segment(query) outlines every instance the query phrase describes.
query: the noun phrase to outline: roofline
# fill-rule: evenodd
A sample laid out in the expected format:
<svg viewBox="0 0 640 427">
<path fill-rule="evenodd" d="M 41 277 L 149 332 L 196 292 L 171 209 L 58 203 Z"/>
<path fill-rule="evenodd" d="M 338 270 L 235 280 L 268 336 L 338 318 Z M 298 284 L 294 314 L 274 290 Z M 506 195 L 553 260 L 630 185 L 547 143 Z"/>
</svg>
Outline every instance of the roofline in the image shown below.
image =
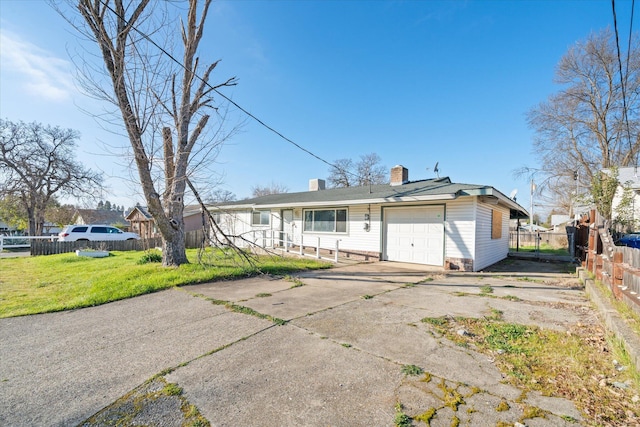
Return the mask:
<svg viewBox="0 0 640 427">
<path fill-rule="evenodd" d="M 265 209 L 284 208 L 308 208 L 328 206 L 347 206 L 372 204 L 387 205 L 397 203 L 409 203 L 432 202 L 455 200 L 460 197 L 476 197 L 481 198 L 486 195 L 486 198 L 482 201 L 489 204 L 501 205 L 509 209 L 511 218 L 525 218 L 529 217 L 529 213 L 522 206 L 493 187 L 480 185 L 478 186 L 464 189 L 460 189 L 454 192 L 417 196 L 395 196 L 371 198 L 361 198 L 341 200 L 322 200 L 302 202 L 258 203 L 254 201 L 249 203 L 235 202 L 231 202 L 223 204 L 211 204 L 206 207 L 219 210 Z"/>
<path fill-rule="evenodd" d="M 424 196 L 402 197 L 395 197 L 368 199 L 338 200 L 334 201 L 329 200 L 308 202 L 292 203 L 255 204 L 257 203 L 228 205 L 212 205 L 213 208 L 226 209 L 244 209 L 249 208 L 254 209 L 258 208 L 262 209 L 275 208 L 285 208 L 327 206 L 355 205 L 370 204 L 379 204 L 403 202 L 412 202 L 450 200 L 456 199 L 458 195 L 454 193 Z"/>
</svg>

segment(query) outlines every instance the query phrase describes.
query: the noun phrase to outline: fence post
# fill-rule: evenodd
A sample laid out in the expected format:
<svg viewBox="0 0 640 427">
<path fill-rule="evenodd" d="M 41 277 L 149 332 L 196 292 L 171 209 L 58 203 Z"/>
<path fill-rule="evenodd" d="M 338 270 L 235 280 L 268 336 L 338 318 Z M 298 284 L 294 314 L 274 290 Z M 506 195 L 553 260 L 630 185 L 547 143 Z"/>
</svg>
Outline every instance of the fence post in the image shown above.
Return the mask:
<svg viewBox="0 0 640 427">
<path fill-rule="evenodd" d="M 304 248 L 303 241 L 303 237 L 305 237 L 301 234 L 300 240 L 299 253 L 302 257 L 303 253 L 303 246 Z"/>
<path fill-rule="evenodd" d="M 623 253 L 616 251 L 613 255 L 613 282 L 612 287 L 616 287 L 623 284 L 623 270 L 621 265 L 623 262 Z"/>
<path fill-rule="evenodd" d="M 3 247 L 4 237 L 2 236 L 0 236 L 0 252 L 4 251 L 3 250 Z"/>
<path fill-rule="evenodd" d="M 288 233 L 283 233 L 284 243 L 285 248 L 285 252 L 289 253 L 289 238 Z"/>
<path fill-rule="evenodd" d="M 335 251 L 335 262 L 338 263 L 339 243 L 339 239 L 336 240 Z"/>
<path fill-rule="evenodd" d="M 320 237 L 317 237 L 317 241 L 316 256 L 317 259 L 320 259 Z"/>
</svg>

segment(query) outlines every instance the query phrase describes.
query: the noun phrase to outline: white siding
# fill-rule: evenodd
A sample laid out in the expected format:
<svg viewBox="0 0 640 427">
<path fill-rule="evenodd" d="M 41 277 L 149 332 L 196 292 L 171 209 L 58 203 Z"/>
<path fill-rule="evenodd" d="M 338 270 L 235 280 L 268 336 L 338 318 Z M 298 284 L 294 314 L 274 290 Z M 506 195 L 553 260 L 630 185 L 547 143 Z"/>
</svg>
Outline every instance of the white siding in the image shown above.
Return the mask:
<svg viewBox="0 0 640 427">
<path fill-rule="evenodd" d="M 446 204 L 445 219 L 445 257 L 468 259 L 474 259 L 475 252 L 474 248 L 475 244 L 475 198 L 467 197 L 450 202 Z"/>
<path fill-rule="evenodd" d="M 341 250 L 365 251 L 370 252 L 380 252 L 380 206 L 357 205 L 348 207 L 347 222 L 347 233 L 325 233 L 303 232 L 304 240 L 304 244 L 315 245 L 319 236 L 322 246 L 326 248 L 334 248 L 336 240 L 339 240 L 339 246 Z M 303 229 L 302 218 L 302 209 L 296 209 L 294 212 L 294 218 L 296 222 L 296 238 L 293 242 L 299 243 L 300 233 Z M 365 214 L 370 214 L 370 220 L 365 222 Z M 369 223 L 369 229 L 365 231 L 365 223 Z"/>
<path fill-rule="evenodd" d="M 477 203 L 476 214 L 476 253 L 474 265 L 474 271 L 478 271 L 499 261 L 507 257 L 509 246 L 509 210 L 500 206 L 481 203 Z M 500 239 L 492 239 L 492 209 L 502 215 L 502 234 Z"/>
</svg>

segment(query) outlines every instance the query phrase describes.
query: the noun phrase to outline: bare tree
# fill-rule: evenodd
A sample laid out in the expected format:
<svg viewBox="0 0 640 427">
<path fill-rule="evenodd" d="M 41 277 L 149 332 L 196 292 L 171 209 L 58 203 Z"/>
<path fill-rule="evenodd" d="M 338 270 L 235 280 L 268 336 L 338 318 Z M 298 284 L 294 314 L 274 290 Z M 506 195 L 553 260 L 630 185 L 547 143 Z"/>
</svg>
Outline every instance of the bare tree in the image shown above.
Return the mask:
<svg viewBox="0 0 640 427">
<path fill-rule="evenodd" d="M 382 184 L 388 182 L 386 168 L 382 165 L 380 156 L 375 153 L 361 155 L 359 161 L 355 163 L 350 159 L 339 159 L 334 162 L 331 168 L 327 179 L 330 187 L 335 188 Z"/>
<path fill-rule="evenodd" d="M 47 206 L 54 200 L 54 196 L 71 196 L 78 197 L 102 191 L 102 175 L 85 168 L 75 160 L 76 141 L 79 137 L 78 131 L 34 123 L 13 122 L 0 119 L 0 197 L 12 197 L 19 202 L 26 214 L 29 234 L 33 236 L 41 235 Z"/>
<path fill-rule="evenodd" d="M 557 67 L 555 81 L 563 86 L 559 92 L 550 96 L 548 100 L 531 110 L 528 115 L 528 123 L 536 132 L 534 149 L 542 166 L 543 182 L 548 182 L 552 191 L 569 193 L 575 188 L 574 173 L 579 172 L 580 187 L 589 188 L 601 169 L 606 168 L 626 166 L 637 164 L 640 147 L 640 50 L 637 35 L 633 37 L 627 63 L 625 54 L 619 63 L 614 37 L 609 29 L 591 35 L 584 41 L 576 43 L 563 57 Z M 621 76 L 619 64 L 623 64 Z M 625 89 L 623 98 L 623 81 Z"/>
<path fill-rule="evenodd" d="M 330 168 L 329 175 L 327 179 L 329 187 L 335 188 L 352 187 L 357 181 L 354 172 L 353 160 L 346 158 L 343 159 L 339 159 L 333 162 L 333 166 Z"/>
<path fill-rule="evenodd" d="M 143 194 L 163 240 L 163 266 L 175 266 L 187 263 L 183 216 L 185 192 L 188 179 L 230 134 L 224 131 L 224 115 L 219 114 L 213 96 L 217 88 L 236 85 L 235 77 L 217 84 L 210 84 L 211 75 L 219 62 L 202 65 L 197 54 L 211 0 L 206 0 L 199 6 L 197 0 L 189 0 L 186 19 L 180 22 L 178 31 L 172 31 L 166 22 L 156 22 L 157 18 L 166 16 L 152 8 L 149 0 L 77 0 L 77 6 L 85 25 L 74 25 L 96 43 L 101 55 L 108 84 L 106 89 L 90 70 L 85 73 L 84 87 L 94 96 L 111 102 L 116 106 L 130 142 Z M 150 36 L 159 36 L 163 31 L 167 32 L 160 41 L 169 49 L 171 34 L 180 34 L 182 51 L 179 68 L 164 54 Z M 215 131 L 206 133 L 216 118 Z M 212 120 L 211 112 L 217 113 Z"/>
<path fill-rule="evenodd" d="M 383 184 L 387 182 L 387 169 L 382 165 L 380 156 L 375 153 L 368 153 L 370 154 L 361 155 L 360 159 L 356 165 L 358 178 L 358 185 L 370 185 Z"/>
<path fill-rule="evenodd" d="M 251 189 L 252 193 L 252 197 L 260 197 L 268 195 L 286 193 L 290 190 L 284 185 L 273 182 L 271 184 L 263 186 L 259 185 L 253 186 Z"/>
<path fill-rule="evenodd" d="M 210 192 L 209 196 L 205 200 L 206 203 L 221 203 L 233 201 L 237 199 L 236 195 L 232 192 L 228 190 L 217 189 Z"/>
</svg>

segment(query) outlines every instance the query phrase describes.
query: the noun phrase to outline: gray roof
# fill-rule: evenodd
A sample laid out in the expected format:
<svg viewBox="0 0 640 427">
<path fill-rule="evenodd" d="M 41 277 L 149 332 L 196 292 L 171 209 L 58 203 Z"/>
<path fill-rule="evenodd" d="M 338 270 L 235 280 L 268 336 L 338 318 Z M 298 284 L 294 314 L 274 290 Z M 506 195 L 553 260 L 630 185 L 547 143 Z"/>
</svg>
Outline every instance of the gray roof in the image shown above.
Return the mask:
<svg viewBox="0 0 640 427">
<path fill-rule="evenodd" d="M 85 224 L 105 224 L 109 225 L 118 224 L 128 224 L 128 222 L 125 218 L 122 211 L 91 209 L 76 209 L 74 216 L 75 223 L 77 223 L 80 217 Z"/>
<path fill-rule="evenodd" d="M 517 211 L 519 216 L 525 215 L 526 211 L 514 201 L 505 196 L 493 187 L 482 185 L 452 183 L 448 177 L 416 181 L 394 186 L 387 184 L 329 189 L 314 191 L 275 194 L 254 198 L 217 204 L 215 206 L 229 209 L 254 208 L 303 207 L 326 205 L 342 206 L 347 205 L 378 203 L 382 204 L 400 202 L 408 203 L 412 202 L 450 200 L 465 196 L 486 196 L 508 207 L 513 211 Z"/>
</svg>

